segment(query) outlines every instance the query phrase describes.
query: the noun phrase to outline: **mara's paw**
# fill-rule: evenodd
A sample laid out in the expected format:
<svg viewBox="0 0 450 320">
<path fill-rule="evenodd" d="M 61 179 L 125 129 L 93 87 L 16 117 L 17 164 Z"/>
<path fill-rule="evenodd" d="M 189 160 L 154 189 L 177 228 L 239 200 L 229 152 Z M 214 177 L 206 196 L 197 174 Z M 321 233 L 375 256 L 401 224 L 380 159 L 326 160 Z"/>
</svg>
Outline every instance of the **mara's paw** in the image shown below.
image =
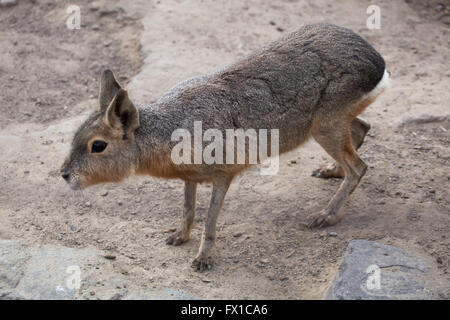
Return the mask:
<svg viewBox="0 0 450 320">
<path fill-rule="evenodd" d="M 314 215 L 310 218 L 310 222 L 308 224 L 308 228 L 312 229 L 313 228 L 322 228 L 326 227 L 331 226 L 337 223 L 340 220 L 333 214 L 328 214 L 323 211 L 321 211 L 321 212 L 315 215 Z"/>
<path fill-rule="evenodd" d="M 327 166 L 317 169 L 312 172 L 312 176 L 314 177 L 326 179 L 331 178 L 342 178 L 344 177 L 344 173 L 342 169 L 339 165 L 335 164 L 332 164 Z"/>
<path fill-rule="evenodd" d="M 193 268 L 197 271 L 202 271 L 209 270 L 212 268 L 213 264 L 213 258 L 211 257 L 204 258 L 200 257 L 196 257 L 192 263 L 192 268 Z"/>
<path fill-rule="evenodd" d="M 189 239 L 189 237 L 183 234 L 184 233 L 180 230 L 176 230 L 174 233 L 169 236 L 166 240 L 166 244 L 170 245 L 174 245 L 176 246 L 188 241 Z"/>
</svg>

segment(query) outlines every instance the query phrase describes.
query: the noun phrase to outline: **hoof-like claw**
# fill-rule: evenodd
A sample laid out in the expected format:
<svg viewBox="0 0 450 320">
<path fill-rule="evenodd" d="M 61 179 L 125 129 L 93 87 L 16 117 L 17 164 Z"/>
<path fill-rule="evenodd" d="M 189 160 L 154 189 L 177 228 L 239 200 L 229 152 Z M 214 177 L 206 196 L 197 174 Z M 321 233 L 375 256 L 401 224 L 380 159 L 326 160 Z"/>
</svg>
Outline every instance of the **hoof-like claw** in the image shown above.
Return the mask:
<svg viewBox="0 0 450 320">
<path fill-rule="evenodd" d="M 334 164 L 323 167 L 322 167 L 313 171 L 311 175 L 314 177 L 325 179 L 332 178 L 342 178 L 344 175 L 343 171 L 340 167 L 335 164 Z"/>
<path fill-rule="evenodd" d="M 176 246 L 188 241 L 190 239 L 186 239 L 186 238 L 182 233 L 181 231 L 177 230 L 174 233 L 169 236 L 166 240 L 166 244 Z"/>
<path fill-rule="evenodd" d="M 334 215 L 327 214 L 323 212 L 319 213 L 321 214 L 316 215 L 312 218 L 310 223 L 308 224 L 308 228 L 312 229 L 313 228 L 322 228 L 333 225 L 337 222 Z"/>
<path fill-rule="evenodd" d="M 311 176 L 319 178 L 321 178 L 321 173 L 322 169 L 315 169 L 317 170 L 313 170 L 311 174 Z"/>
<path fill-rule="evenodd" d="M 192 263 L 192 268 L 193 268 L 197 271 L 202 271 L 209 270 L 212 268 L 213 264 L 213 259 L 210 257 L 204 258 L 196 257 Z"/>
</svg>

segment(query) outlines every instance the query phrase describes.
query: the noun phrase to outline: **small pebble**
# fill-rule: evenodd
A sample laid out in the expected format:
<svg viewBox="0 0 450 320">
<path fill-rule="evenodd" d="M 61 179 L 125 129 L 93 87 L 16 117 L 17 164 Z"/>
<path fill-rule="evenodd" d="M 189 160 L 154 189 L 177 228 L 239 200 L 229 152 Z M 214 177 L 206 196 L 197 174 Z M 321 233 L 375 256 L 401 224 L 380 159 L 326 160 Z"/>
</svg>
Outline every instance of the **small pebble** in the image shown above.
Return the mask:
<svg viewBox="0 0 450 320">
<path fill-rule="evenodd" d="M 49 145 L 53 143 L 53 141 L 51 140 L 47 140 L 43 142 L 42 145 Z"/>
<path fill-rule="evenodd" d="M 335 232 L 331 232 L 330 231 L 329 236 L 333 237 L 337 237 L 339 235 Z"/>
</svg>

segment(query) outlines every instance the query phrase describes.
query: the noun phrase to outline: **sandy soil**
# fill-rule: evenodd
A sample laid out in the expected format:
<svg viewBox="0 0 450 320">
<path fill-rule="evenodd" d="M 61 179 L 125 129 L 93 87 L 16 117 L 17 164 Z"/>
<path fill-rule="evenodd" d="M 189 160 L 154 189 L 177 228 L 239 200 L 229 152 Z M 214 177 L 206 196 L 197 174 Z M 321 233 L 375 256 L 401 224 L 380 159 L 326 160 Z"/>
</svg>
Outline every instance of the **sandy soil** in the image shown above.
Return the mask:
<svg viewBox="0 0 450 320">
<path fill-rule="evenodd" d="M 205 298 L 231 298 L 318 299 L 322 297 L 339 265 L 342 255 L 351 239 L 370 239 L 398 246 L 422 256 L 433 266 L 438 284 L 434 285 L 436 297 L 449 299 L 450 206 L 449 189 L 450 72 L 448 66 L 450 59 L 449 12 L 448 1 L 432 1 L 425 7 L 421 1 L 377 1 L 382 13 L 381 30 L 366 29 L 366 8 L 373 2 L 352 0 L 339 2 L 325 0 L 313 1 L 205 1 L 136 1 L 128 5 L 123 1 L 100 2 L 78 1 L 82 10 L 82 30 L 68 30 L 65 26 L 67 2 L 23 1 L 11 8 L 0 8 L 0 151 L 0 239 L 22 239 L 28 243 L 51 243 L 74 247 L 94 246 L 118 256 L 113 265 L 128 275 L 129 283 L 142 289 L 171 287 Z M 322 180 L 310 177 L 314 169 L 331 159 L 312 140 L 300 149 L 282 156 L 279 175 L 260 177 L 257 167 L 238 177 L 229 190 L 219 221 L 215 268 L 203 273 L 195 272 L 189 267 L 199 245 L 202 223 L 209 202 L 210 190 L 207 184 L 199 188 L 196 227 L 189 242 L 179 247 L 165 246 L 168 231 L 178 225 L 182 208 L 183 183 L 146 177 L 130 179 L 122 184 L 96 186 L 82 192 L 72 192 L 59 177 L 58 170 L 67 152 L 73 131 L 96 105 L 97 78 L 106 65 L 114 70 L 137 103 L 150 103 L 176 82 L 224 66 L 300 24 L 326 21 L 350 27 L 370 41 L 385 58 L 393 80 L 393 87 L 377 100 L 362 116 L 373 125 L 360 154 L 370 168 L 346 206 L 344 219 L 337 225 L 324 230 L 307 230 L 302 223 L 311 214 L 323 208 L 341 183 L 338 179 Z"/>
</svg>

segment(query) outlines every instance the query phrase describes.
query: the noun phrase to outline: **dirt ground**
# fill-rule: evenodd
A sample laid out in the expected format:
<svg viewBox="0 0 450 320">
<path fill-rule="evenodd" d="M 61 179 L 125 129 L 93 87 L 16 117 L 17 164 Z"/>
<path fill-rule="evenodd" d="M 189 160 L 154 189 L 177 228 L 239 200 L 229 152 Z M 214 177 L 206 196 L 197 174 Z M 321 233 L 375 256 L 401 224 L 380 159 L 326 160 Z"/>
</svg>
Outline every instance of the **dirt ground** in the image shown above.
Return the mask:
<svg viewBox="0 0 450 320">
<path fill-rule="evenodd" d="M 430 1 L 424 6 L 421 1 L 274 1 L 137 1 L 128 7 L 121 1 L 76 1 L 82 11 L 82 29 L 69 31 L 65 26 L 67 1 L 19 1 L 17 5 L 7 8 L 0 7 L 0 239 L 21 239 L 27 243 L 58 244 L 78 248 L 92 246 L 117 256 L 113 266 L 127 274 L 129 287 L 152 288 L 173 287 L 203 298 L 232 299 L 320 299 L 333 278 L 349 241 L 353 239 L 370 239 L 397 246 L 424 257 L 432 266 L 438 282 L 433 286 L 436 298 L 448 299 L 450 294 L 449 254 L 450 250 L 450 141 L 450 40 L 450 1 Z M 183 182 L 146 177 L 132 178 L 119 185 L 99 185 L 81 192 L 72 192 L 58 174 L 74 131 L 96 104 L 97 81 L 102 69 L 111 67 L 137 103 L 150 103 L 179 80 L 219 68 L 302 24 L 325 21 L 349 27 L 363 36 L 384 56 L 392 78 L 392 86 L 362 115 L 373 126 L 359 154 L 370 167 L 345 207 L 345 216 L 338 225 L 321 230 L 309 230 L 301 223 L 325 206 L 340 184 L 338 179 L 322 180 L 311 177 L 311 171 L 331 160 L 314 141 L 281 157 L 280 172 L 275 176 L 260 176 L 257 167 L 236 178 L 228 193 L 218 224 L 216 263 L 213 269 L 201 274 L 189 267 L 198 249 L 203 221 L 209 201 L 210 187 L 204 184 L 198 191 L 196 224 L 190 242 L 178 247 L 166 246 L 165 241 L 169 230 L 178 225 L 182 209 Z M 380 30 L 366 29 L 366 8 L 371 4 L 380 5 L 382 17 Z"/>
</svg>

